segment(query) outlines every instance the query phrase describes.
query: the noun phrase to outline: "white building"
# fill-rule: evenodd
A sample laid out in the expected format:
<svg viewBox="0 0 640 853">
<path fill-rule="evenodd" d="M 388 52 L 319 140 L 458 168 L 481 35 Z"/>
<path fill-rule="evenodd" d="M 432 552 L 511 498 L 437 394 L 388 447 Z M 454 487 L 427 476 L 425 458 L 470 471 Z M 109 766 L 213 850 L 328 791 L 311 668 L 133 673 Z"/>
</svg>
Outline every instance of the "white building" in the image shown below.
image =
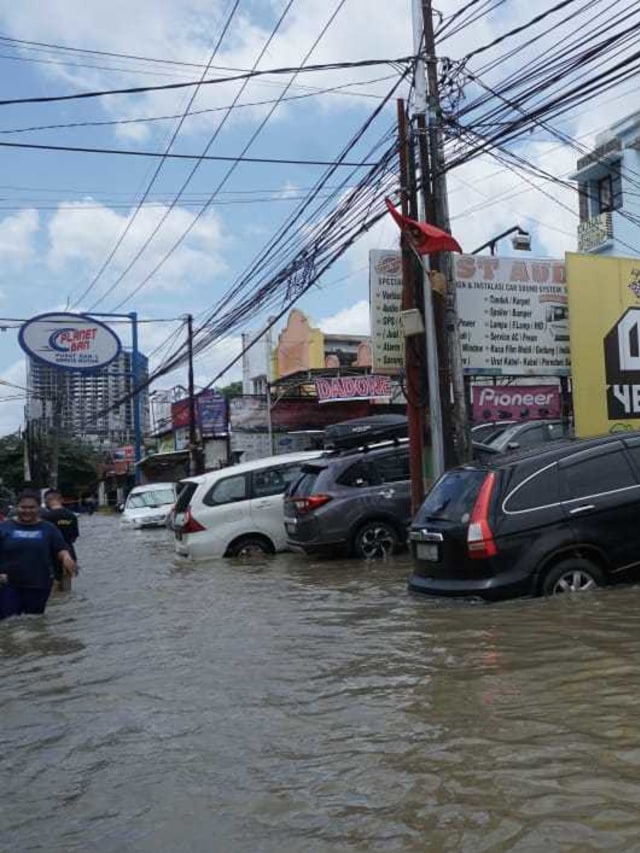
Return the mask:
<svg viewBox="0 0 640 853">
<path fill-rule="evenodd" d="M 578 183 L 580 204 L 580 221 L 578 227 L 578 251 L 605 255 L 633 257 L 640 254 L 640 111 L 616 123 L 612 127 L 596 136 L 596 148 L 578 160 L 576 171 L 569 177 Z"/>
<path fill-rule="evenodd" d="M 133 398 L 109 411 L 104 412 L 133 390 L 132 353 L 123 349 L 119 356 L 108 365 L 94 372 L 85 373 L 60 370 L 27 358 L 27 381 L 28 393 L 26 416 L 28 422 L 38 422 L 45 429 L 53 427 L 56 419 L 63 433 L 89 442 L 97 446 L 114 447 L 131 444 L 134 440 Z M 141 430 L 142 436 L 149 432 L 149 402 L 148 391 L 146 387 L 140 394 Z M 138 378 L 143 381 L 148 377 L 148 359 L 140 353 L 138 359 Z"/>
</svg>

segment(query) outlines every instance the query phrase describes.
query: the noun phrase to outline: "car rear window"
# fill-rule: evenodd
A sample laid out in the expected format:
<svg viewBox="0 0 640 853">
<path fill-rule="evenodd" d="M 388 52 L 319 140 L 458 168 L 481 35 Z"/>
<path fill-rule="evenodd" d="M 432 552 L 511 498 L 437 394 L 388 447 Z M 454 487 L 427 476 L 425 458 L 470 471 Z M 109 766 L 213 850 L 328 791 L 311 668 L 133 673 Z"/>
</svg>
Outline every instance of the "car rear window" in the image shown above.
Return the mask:
<svg viewBox="0 0 640 853">
<path fill-rule="evenodd" d="M 313 494 L 316 482 L 321 473 L 325 469 L 322 467 L 312 467 L 304 466 L 301 475 L 295 484 L 287 492 L 288 496 L 305 497 Z"/>
<path fill-rule="evenodd" d="M 178 486 L 179 492 L 175 508 L 177 513 L 181 513 L 185 512 L 189 505 L 192 497 L 197 488 L 197 483 L 189 481 L 186 481 Z"/>
<path fill-rule="evenodd" d="M 466 523 L 472 511 L 481 486 L 486 476 L 486 471 L 473 469 L 447 472 L 436 482 L 424 501 L 416 519 L 419 523 L 430 520 L 440 520 Z"/>
</svg>

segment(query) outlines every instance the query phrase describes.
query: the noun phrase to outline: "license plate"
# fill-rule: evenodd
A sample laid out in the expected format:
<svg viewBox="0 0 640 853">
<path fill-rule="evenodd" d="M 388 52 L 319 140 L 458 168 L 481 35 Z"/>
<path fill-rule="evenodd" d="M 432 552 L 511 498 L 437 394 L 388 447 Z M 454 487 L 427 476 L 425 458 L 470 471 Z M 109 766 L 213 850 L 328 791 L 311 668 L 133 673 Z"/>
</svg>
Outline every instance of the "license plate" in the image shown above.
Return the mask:
<svg viewBox="0 0 640 853">
<path fill-rule="evenodd" d="M 287 522 L 285 522 L 285 528 L 287 532 L 287 533 L 291 534 L 296 532 L 296 527 L 295 523 Z"/>
<path fill-rule="evenodd" d="M 434 544 L 416 543 L 416 555 L 418 559 L 433 562 L 438 562 L 438 546 Z"/>
</svg>

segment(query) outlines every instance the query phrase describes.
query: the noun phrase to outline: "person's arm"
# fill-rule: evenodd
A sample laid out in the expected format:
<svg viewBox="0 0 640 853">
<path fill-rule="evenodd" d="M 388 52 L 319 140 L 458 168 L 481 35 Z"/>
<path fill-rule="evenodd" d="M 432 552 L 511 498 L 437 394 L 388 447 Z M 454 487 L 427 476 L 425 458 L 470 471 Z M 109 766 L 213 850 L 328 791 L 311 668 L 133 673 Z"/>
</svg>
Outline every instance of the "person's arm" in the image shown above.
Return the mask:
<svg viewBox="0 0 640 853">
<path fill-rule="evenodd" d="M 53 553 L 62 566 L 65 575 L 72 577 L 77 573 L 76 563 L 68 549 L 67 544 L 57 527 L 50 525 L 51 544 Z"/>
<path fill-rule="evenodd" d="M 79 525 L 77 515 L 76 517 L 74 513 L 71 525 L 71 534 L 72 538 L 71 541 L 74 542 L 78 539 L 79 535 Z"/>
<path fill-rule="evenodd" d="M 69 551 L 64 549 L 57 553 L 57 558 L 61 564 L 65 575 L 69 577 L 74 577 L 77 573 L 77 566 L 76 562 L 72 557 Z"/>
</svg>

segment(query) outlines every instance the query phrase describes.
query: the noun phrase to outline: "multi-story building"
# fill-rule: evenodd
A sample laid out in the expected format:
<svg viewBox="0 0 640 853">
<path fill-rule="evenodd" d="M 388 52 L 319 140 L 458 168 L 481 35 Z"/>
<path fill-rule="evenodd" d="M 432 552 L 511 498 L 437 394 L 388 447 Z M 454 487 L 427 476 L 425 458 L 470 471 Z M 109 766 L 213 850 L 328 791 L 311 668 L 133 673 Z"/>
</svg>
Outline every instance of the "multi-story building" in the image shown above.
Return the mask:
<svg viewBox="0 0 640 853">
<path fill-rule="evenodd" d="M 44 428 L 52 428 L 57 422 L 62 432 L 105 448 L 127 445 L 134 441 L 134 407 L 132 397 L 113 409 L 114 404 L 131 394 L 133 387 L 132 352 L 123 349 L 119 356 L 108 365 L 95 372 L 63 371 L 28 358 L 27 366 L 28 398 L 26 412 L 28 422 L 39 421 Z M 141 430 L 143 435 L 148 433 L 150 424 L 148 391 L 146 387 L 140 393 Z M 148 359 L 143 354 L 138 354 L 138 379 L 143 382 L 148 376 Z"/>
<path fill-rule="evenodd" d="M 617 256 L 640 256 L 640 111 L 620 121 L 596 136 L 595 149 L 577 160 L 577 168 L 570 178 L 578 183 L 580 206 L 580 221 L 578 227 L 578 251 Z"/>
</svg>

